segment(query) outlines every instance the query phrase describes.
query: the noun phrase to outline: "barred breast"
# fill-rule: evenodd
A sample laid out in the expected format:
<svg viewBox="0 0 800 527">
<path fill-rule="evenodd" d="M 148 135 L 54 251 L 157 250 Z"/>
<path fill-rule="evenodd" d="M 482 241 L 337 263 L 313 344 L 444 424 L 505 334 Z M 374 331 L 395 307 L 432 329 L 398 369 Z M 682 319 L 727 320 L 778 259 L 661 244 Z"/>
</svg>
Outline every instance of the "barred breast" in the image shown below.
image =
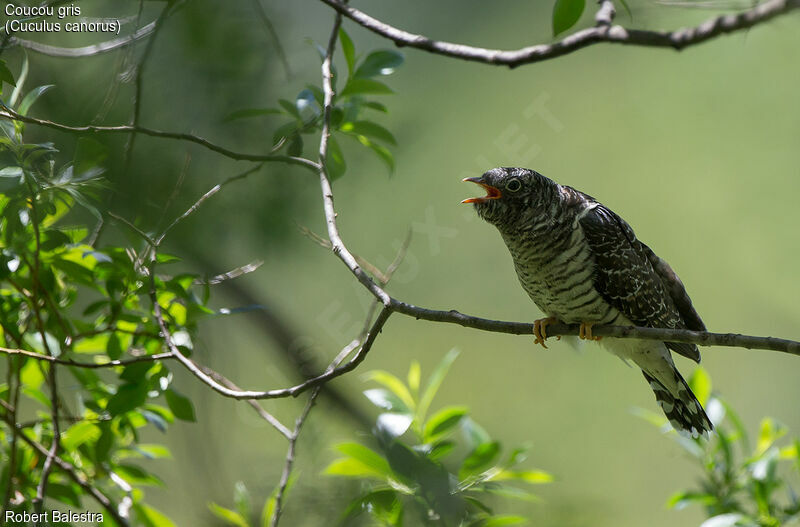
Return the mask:
<svg viewBox="0 0 800 527">
<path fill-rule="evenodd" d="M 576 218 L 573 222 L 558 225 L 551 222 L 536 223 L 525 231 L 503 236 L 512 257 L 518 278 L 523 288 L 544 314 L 568 323 L 594 322 L 604 324 L 612 324 L 625 317 L 603 299 L 595 287 L 593 281 L 595 262 L 587 242 Z"/>
</svg>

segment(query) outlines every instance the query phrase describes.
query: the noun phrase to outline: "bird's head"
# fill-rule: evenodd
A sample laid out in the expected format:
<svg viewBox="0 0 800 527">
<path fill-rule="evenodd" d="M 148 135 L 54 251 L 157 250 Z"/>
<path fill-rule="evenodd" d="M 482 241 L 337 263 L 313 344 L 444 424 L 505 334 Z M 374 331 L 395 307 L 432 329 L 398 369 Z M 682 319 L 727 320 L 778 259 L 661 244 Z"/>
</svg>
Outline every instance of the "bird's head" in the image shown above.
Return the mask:
<svg viewBox="0 0 800 527">
<path fill-rule="evenodd" d="M 541 210 L 541 206 L 552 198 L 553 189 L 555 183 L 535 171 L 523 168 L 503 167 L 489 170 L 479 177 L 472 177 L 462 180 L 478 184 L 486 190 L 486 196 L 465 199 L 461 203 L 472 203 L 481 218 L 501 228 L 505 225 L 514 225 L 537 209 Z"/>
</svg>

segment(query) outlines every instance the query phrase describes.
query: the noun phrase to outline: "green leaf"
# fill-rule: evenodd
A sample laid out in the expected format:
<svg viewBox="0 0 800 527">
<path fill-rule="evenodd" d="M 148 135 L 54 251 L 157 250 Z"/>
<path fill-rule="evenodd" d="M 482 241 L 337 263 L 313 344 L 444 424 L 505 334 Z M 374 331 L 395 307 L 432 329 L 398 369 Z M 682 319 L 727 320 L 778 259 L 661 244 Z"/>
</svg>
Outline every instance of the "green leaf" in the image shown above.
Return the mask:
<svg viewBox="0 0 800 527">
<path fill-rule="evenodd" d="M 327 168 L 329 178 L 334 181 L 344 175 L 346 168 L 346 163 L 341 149 L 338 143 L 333 136 L 330 136 L 328 142 L 328 150 L 326 160 L 326 170 Z"/>
<path fill-rule="evenodd" d="M 482 525 L 482 527 L 501 527 L 513 525 L 520 525 L 525 524 L 529 521 L 527 518 L 520 516 L 505 515 L 503 516 L 495 516 L 486 520 Z"/>
<path fill-rule="evenodd" d="M 7 66 L 4 60 L 0 59 L 0 93 L 2 93 L 2 81 L 14 86 L 16 85 L 15 80 L 13 75 Z"/>
<path fill-rule="evenodd" d="M 402 53 L 392 50 L 380 50 L 371 53 L 363 60 L 355 72 L 354 77 L 359 78 L 368 78 L 380 75 L 391 75 L 395 70 L 404 63 L 404 57 Z"/>
<path fill-rule="evenodd" d="M 113 416 L 128 412 L 144 404 L 147 396 L 147 389 L 145 383 L 137 384 L 132 384 L 128 383 L 119 387 L 116 394 L 111 397 L 107 403 L 106 410 Z"/>
<path fill-rule="evenodd" d="M 394 93 L 386 84 L 372 79 L 356 78 L 352 78 L 347 83 L 340 95 L 343 96 L 349 96 L 359 94 L 390 94 Z"/>
<path fill-rule="evenodd" d="M 384 105 L 378 102 L 372 101 L 366 101 L 360 104 L 364 107 L 369 108 L 385 113 L 388 113 L 388 108 Z"/>
<path fill-rule="evenodd" d="M 774 442 L 786 433 L 786 429 L 771 418 L 767 417 L 762 419 L 759 437 L 754 456 L 756 458 L 762 455 L 771 447 Z"/>
<path fill-rule="evenodd" d="M 346 31 L 342 28 L 339 29 L 339 37 L 342 51 L 346 61 L 348 69 L 348 76 L 352 75 L 355 63 L 355 48 L 353 43 Z"/>
<path fill-rule="evenodd" d="M 246 109 L 243 109 L 232 112 L 223 119 L 223 122 L 229 122 L 234 120 L 257 117 L 267 115 L 283 114 L 281 110 L 274 108 L 250 108 Z"/>
<path fill-rule="evenodd" d="M 409 414 L 391 413 L 383 413 L 378 416 L 376 423 L 376 432 L 380 440 L 387 442 L 403 435 L 408 430 L 414 418 Z"/>
<path fill-rule="evenodd" d="M 17 82 L 10 98 L 8 102 L 9 107 L 15 108 L 18 100 L 23 88 L 29 72 L 29 62 L 27 53 L 23 53 L 23 60 L 20 73 L 17 79 Z M 0 83 L 0 93 L 2 93 L 2 83 Z"/>
<path fill-rule="evenodd" d="M 134 506 L 138 519 L 147 527 L 177 527 L 167 516 L 155 509 L 143 503 L 135 504 Z"/>
<path fill-rule="evenodd" d="M 370 121 L 360 120 L 362 121 L 349 122 L 343 123 L 340 127 L 340 131 L 347 133 L 351 133 L 365 136 L 374 139 L 376 139 L 394 145 L 398 144 L 395 138 L 387 129 L 382 126 Z"/>
<path fill-rule="evenodd" d="M 215 503 L 209 503 L 209 509 L 216 517 L 226 522 L 230 525 L 234 525 L 238 527 L 249 527 L 249 526 L 245 518 L 238 513 L 232 510 L 220 506 Z"/>
<path fill-rule="evenodd" d="M 488 479 L 491 481 L 496 481 L 513 480 L 522 481 L 533 484 L 542 484 L 552 482 L 554 478 L 551 474 L 543 471 L 531 470 L 502 470 L 495 475 Z"/>
<path fill-rule="evenodd" d="M 448 352 L 442 360 L 437 366 L 429 378 L 425 389 L 419 403 L 417 410 L 417 417 L 419 422 L 424 422 L 426 414 L 443 380 L 452 364 L 459 354 L 458 350 L 454 348 Z"/>
<path fill-rule="evenodd" d="M 410 413 L 410 410 L 398 397 L 388 390 L 383 388 L 376 388 L 374 389 L 366 390 L 363 392 L 372 404 L 384 410 L 401 413 Z"/>
<path fill-rule="evenodd" d="M 80 507 L 81 503 L 80 496 L 75 487 L 71 485 L 59 484 L 61 483 L 50 482 L 47 487 L 46 495 L 63 503 L 75 507 Z"/>
<path fill-rule="evenodd" d="M 309 123 L 321 115 L 321 107 L 317 102 L 314 95 L 310 89 L 303 89 L 298 95 L 295 101 L 296 110 L 301 119 L 305 123 Z"/>
<path fill-rule="evenodd" d="M 190 399 L 178 393 L 172 389 L 167 389 L 164 393 L 168 406 L 176 418 L 186 421 L 195 422 L 196 420 L 194 408 Z"/>
<path fill-rule="evenodd" d="M 444 441 L 440 441 L 435 443 L 427 455 L 429 459 L 434 460 L 438 460 L 443 458 L 453 451 L 456 445 L 454 441 L 446 440 Z"/>
<path fill-rule="evenodd" d="M 373 143 L 368 146 L 386 165 L 389 170 L 390 175 L 394 173 L 395 169 L 395 163 L 393 154 L 389 150 L 382 146 Z"/>
<path fill-rule="evenodd" d="M 389 372 L 381 370 L 374 370 L 364 374 L 363 381 L 373 381 L 382 385 L 388 389 L 396 396 L 400 399 L 405 406 L 407 411 L 415 408 L 416 404 L 407 387 L 401 380 Z"/>
<path fill-rule="evenodd" d="M 272 516 L 273 516 L 276 505 L 279 487 L 276 487 L 266 501 L 262 510 L 261 521 L 262 527 L 269 527 Z M 299 471 L 295 471 L 290 474 L 288 481 L 283 494 L 283 501 L 285 503 L 298 477 Z"/>
<path fill-rule="evenodd" d="M 468 413 L 469 409 L 463 406 L 447 407 L 437 412 L 425 423 L 423 437 L 423 442 L 431 442 L 440 436 L 448 432 L 460 423 L 461 419 Z"/>
<path fill-rule="evenodd" d="M 340 452 L 350 458 L 358 461 L 369 467 L 377 473 L 389 477 L 393 474 L 392 473 L 388 463 L 380 454 L 369 448 L 358 443 L 350 442 L 337 444 L 335 448 Z"/>
<path fill-rule="evenodd" d="M 463 461 L 459 473 L 459 479 L 463 479 L 481 472 L 492 464 L 499 454 L 500 450 L 500 444 L 496 441 L 491 441 L 477 446 Z"/>
<path fill-rule="evenodd" d="M 704 505 L 712 505 L 717 500 L 714 496 L 709 494 L 696 492 L 682 491 L 671 496 L 667 503 L 667 507 L 679 510 L 683 509 L 692 503 L 696 503 Z"/>
<path fill-rule="evenodd" d="M 93 139 L 86 137 L 82 137 L 78 139 L 74 159 L 73 177 L 78 180 L 81 180 L 99 176 L 105 169 L 100 165 L 106 160 L 108 154 L 108 150 L 105 145 Z"/>
<path fill-rule="evenodd" d="M 489 434 L 479 425 L 468 416 L 461 419 L 461 427 L 468 441 L 472 448 L 476 448 L 481 445 L 491 441 Z"/>
<path fill-rule="evenodd" d="M 419 391 L 421 375 L 421 367 L 419 362 L 414 359 L 411 363 L 407 377 L 408 385 L 413 397 L 415 398 L 419 396 Z"/>
<path fill-rule="evenodd" d="M 132 485 L 141 485 L 164 486 L 163 481 L 156 476 L 135 465 L 125 464 L 118 464 L 114 469 L 116 473 L 129 483 Z"/>
<path fill-rule="evenodd" d="M 250 513 L 250 495 L 243 481 L 237 481 L 234 486 L 234 502 L 239 513 L 242 517 L 247 518 Z"/>
<path fill-rule="evenodd" d="M 357 460 L 350 458 L 334 460 L 323 472 L 323 474 L 359 478 L 372 478 L 385 479 L 384 474 Z"/>
<path fill-rule="evenodd" d="M 101 429 L 93 423 L 87 421 L 83 421 L 72 426 L 61 436 L 61 446 L 66 451 L 73 451 L 79 446 L 90 441 L 95 441 L 101 437 Z"/>
<path fill-rule="evenodd" d="M 577 23 L 581 16 L 585 8 L 585 0 L 555 0 L 552 16 L 553 35 L 555 36 L 569 29 Z"/>
<path fill-rule="evenodd" d="M 301 117 L 295 104 L 285 99 L 279 99 L 279 105 L 290 115 L 301 121 Z"/>
<path fill-rule="evenodd" d="M 689 385 L 699 402 L 705 407 L 709 399 L 712 388 L 711 379 L 706 370 L 701 367 L 697 367 L 690 378 Z"/>
<path fill-rule="evenodd" d="M 23 98 L 18 108 L 17 113 L 23 115 L 27 115 L 27 113 L 30 108 L 36 101 L 39 97 L 54 87 L 54 85 L 44 85 L 33 89 Z"/>
</svg>

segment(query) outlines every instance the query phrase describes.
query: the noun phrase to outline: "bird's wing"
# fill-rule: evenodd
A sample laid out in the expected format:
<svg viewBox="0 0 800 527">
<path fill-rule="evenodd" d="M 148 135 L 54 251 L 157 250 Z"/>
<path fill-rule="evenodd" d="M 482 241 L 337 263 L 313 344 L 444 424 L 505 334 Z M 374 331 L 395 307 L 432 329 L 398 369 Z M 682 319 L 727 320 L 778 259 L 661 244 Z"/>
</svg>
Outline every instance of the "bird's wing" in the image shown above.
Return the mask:
<svg viewBox="0 0 800 527">
<path fill-rule="evenodd" d="M 645 245 L 637 240 L 631 227 L 612 211 L 599 204 L 581 216 L 579 221 L 595 261 L 594 285 L 604 300 L 619 311 L 635 324 L 647 327 L 677 329 L 705 327 L 692 306 L 684 287 L 671 268 Z M 699 362 L 700 356 L 698 348 L 693 344 L 666 342 L 667 346 L 677 353 Z"/>
</svg>

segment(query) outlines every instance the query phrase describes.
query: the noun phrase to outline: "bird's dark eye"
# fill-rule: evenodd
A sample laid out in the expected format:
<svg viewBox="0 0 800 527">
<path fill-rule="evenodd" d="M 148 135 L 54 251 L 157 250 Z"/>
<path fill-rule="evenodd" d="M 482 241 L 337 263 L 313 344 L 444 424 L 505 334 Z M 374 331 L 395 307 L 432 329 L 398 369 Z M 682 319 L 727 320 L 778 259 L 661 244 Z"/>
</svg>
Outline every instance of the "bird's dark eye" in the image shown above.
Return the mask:
<svg viewBox="0 0 800 527">
<path fill-rule="evenodd" d="M 515 178 L 512 178 L 506 185 L 506 189 L 511 192 L 516 192 L 520 190 L 522 186 L 522 184 L 519 179 Z"/>
</svg>

